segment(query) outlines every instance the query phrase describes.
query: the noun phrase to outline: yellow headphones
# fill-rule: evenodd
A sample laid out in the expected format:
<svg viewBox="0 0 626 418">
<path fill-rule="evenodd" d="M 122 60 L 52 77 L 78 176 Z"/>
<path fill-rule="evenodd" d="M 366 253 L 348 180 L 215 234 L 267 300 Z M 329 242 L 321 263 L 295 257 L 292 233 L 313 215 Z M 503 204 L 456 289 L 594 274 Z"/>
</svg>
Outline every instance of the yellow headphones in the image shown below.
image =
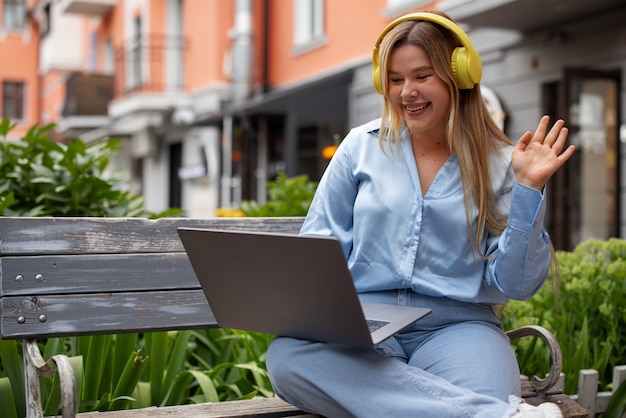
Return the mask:
<svg viewBox="0 0 626 418">
<path fill-rule="evenodd" d="M 403 16 L 393 21 L 382 31 L 377 40 L 374 47 L 372 59 L 372 76 L 374 87 L 379 94 L 383 94 L 381 79 L 380 68 L 379 48 L 382 41 L 387 33 L 400 23 L 411 20 L 419 20 L 433 22 L 453 32 L 459 39 L 464 47 L 457 47 L 453 52 L 451 58 L 451 69 L 456 82 L 460 89 L 471 89 L 480 81 L 482 74 L 482 66 L 480 57 L 466 33 L 457 25 L 449 19 L 443 16 L 437 14 L 426 12 L 414 13 Z"/>
</svg>

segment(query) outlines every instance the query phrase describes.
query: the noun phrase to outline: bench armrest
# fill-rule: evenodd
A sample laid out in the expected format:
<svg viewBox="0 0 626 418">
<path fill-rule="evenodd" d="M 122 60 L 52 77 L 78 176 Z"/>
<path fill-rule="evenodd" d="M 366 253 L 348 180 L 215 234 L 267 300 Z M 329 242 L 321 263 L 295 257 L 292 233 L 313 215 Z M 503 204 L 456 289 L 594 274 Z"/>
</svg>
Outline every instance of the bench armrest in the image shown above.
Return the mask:
<svg viewBox="0 0 626 418">
<path fill-rule="evenodd" d="M 56 372 L 59 376 L 62 405 L 62 418 L 75 418 L 75 384 L 74 373 L 68 357 L 61 354 L 53 356 L 50 361 L 44 361 L 37 344 L 36 340 L 29 339 L 23 341 L 24 372 L 25 374 L 27 395 L 27 418 L 39 418 L 43 416 L 40 393 L 39 376 L 51 378 Z M 52 363 L 55 363 L 56 369 L 52 367 Z"/>
<path fill-rule="evenodd" d="M 522 337 L 531 336 L 535 336 L 539 337 L 548 345 L 551 355 L 551 367 L 547 376 L 542 379 L 534 375 L 529 383 L 535 389 L 540 396 L 544 396 L 548 390 L 556 384 L 560 376 L 562 368 L 562 356 L 559 344 L 555 337 L 550 331 L 543 327 L 534 325 L 528 325 L 506 332 L 511 341 Z"/>
</svg>

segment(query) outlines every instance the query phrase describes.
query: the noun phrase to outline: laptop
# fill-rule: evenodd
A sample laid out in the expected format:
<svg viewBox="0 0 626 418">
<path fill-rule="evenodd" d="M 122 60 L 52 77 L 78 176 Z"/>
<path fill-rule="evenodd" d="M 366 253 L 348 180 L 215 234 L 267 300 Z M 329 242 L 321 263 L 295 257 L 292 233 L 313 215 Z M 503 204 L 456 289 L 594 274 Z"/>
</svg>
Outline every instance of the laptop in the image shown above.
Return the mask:
<svg viewBox="0 0 626 418">
<path fill-rule="evenodd" d="M 217 322 L 222 327 L 332 343 L 337 343 L 363 347 L 372 347 L 412 324 L 430 313 L 431 309 L 360 302 L 339 241 L 334 237 L 302 236 L 290 234 L 232 231 L 179 227 L 178 233 Z"/>
</svg>

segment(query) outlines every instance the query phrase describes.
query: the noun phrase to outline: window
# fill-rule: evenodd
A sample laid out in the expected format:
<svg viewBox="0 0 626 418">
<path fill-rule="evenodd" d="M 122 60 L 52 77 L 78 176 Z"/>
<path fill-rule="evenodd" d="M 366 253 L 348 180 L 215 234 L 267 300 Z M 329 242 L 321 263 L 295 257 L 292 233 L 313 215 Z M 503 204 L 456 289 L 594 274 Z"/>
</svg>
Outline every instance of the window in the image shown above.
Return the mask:
<svg viewBox="0 0 626 418">
<path fill-rule="evenodd" d="M 184 52 L 183 27 L 183 4 L 181 0 L 171 0 L 168 4 L 168 18 L 166 24 L 167 37 L 165 41 L 166 48 L 165 52 L 166 56 L 165 64 L 166 68 L 166 89 L 178 91 L 183 89 L 183 74 Z"/>
<path fill-rule="evenodd" d="M 111 38 L 107 38 L 104 45 L 104 54 L 103 73 L 109 75 L 113 75 L 115 70 L 115 54 L 113 44 Z"/>
<path fill-rule="evenodd" d="M 3 82 L 2 89 L 2 114 L 4 118 L 8 118 L 14 120 L 19 120 L 23 119 L 24 113 L 24 83 L 20 82 Z"/>
<path fill-rule="evenodd" d="M 3 26 L 4 30 L 19 31 L 24 30 L 26 23 L 26 9 L 25 0 L 3 0 Z"/>
<path fill-rule="evenodd" d="M 296 47 L 309 46 L 313 43 L 324 41 L 324 0 L 295 0 L 294 41 Z"/>
<path fill-rule="evenodd" d="M 126 82 L 125 82 L 127 90 L 131 91 L 142 87 L 145 80 L 143 56 L 146 51 L 143 50 L 145 46 L 143 36 L 142 38 L 143 28 L 143 20 L 141 15 L 137 15 L 133 21 L 133 28 L 132 37 L 129 43 L 126 58 Z"/>
<path fill-rule="evenodd" d="M 88 62 L 89 72 L 94 73 L 98 72 L 98 38 L 97 33 L 94 31 L 89 34 L 89 53 Z"/>
</svg>

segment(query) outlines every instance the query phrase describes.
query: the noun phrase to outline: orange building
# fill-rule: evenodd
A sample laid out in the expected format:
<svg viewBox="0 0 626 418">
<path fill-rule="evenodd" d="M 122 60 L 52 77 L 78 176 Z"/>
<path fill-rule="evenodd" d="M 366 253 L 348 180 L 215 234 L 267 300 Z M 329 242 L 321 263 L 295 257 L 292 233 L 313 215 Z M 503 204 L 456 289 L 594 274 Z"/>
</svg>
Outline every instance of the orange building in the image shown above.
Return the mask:
<svg viewBox="0 0 626 418">
<path fill-rule="evenodd" d="M 28 27 L 35 37 L 32 56 L 39 59 L 38 65 L 20 60 L 37 78 L 28 82 L 38 94 L 32 102 L 38 106 L 24 124 L 57 122 L 54 136 L 61 140 L 79 136 L 87 143 L 111 136 L 124 138 L 125 147 L 117 163 L 126 172 L 135 192 L 145 195 L 147 208 L 158 211 L 172 206 L 185 208 L 191 216 L 212 216 L 218 206 L 237 206 L 242 199 L 265 200 L 265 183 L 282 171 L 290 175 L 305 173 L 316 181 L 328 160 L 322 150 L 345 134 L 351 122 L 349 111 L 350 96 L 359 97 L 359 89 L 349 92 L 355 69 L 369 65 L 372 43 L 381 27 L 404 12 L 432 6 L 435 1 L 368 0 L 355 7 L 351 1 L 288 0 L 28 0 Z M 373 116 L 380 100 L 374 97 Z"/>
<path fill-rule="evenodd" d="M 0 52 L 2 56 L 0 67 L 0 79 L 2 85 L 0 109 L 3 118 L 8 117 L 17 125 L 10 135 L 14 138 L 20 138 L 32 125 L 40 120 L 40 106 L 39 93 L 41 88 L 38 70 L 39 61 L 38 56 L 40 39 L 38 26 L 34 25 L 27 11 L 27 4 L 23 1 L 4 1 L 0 15 L 1 19 L 0 34 Z"/>
<path fill-rule="evenodd" d="M 621 203 L 626 193 L 624 155 L 619 144 L 626 143 L 623 76 L 626 65 L 626 6 L 622 0 L 577 0 L 538 2 L 517 0 L 187 0 L 3 0 L 0 52 L 5 58 L 0 66 L 0 79 L 3 84 L 2 113 L 19 122 L 18 134 L 34 123 L 58 123 L 54 135 L 62 141 L 79 136 L 88 143 L 112 136 L 124 138 L 124 148 L 115 164 L 126 173 L 132 189 L 144 195 L 148 209 L 158 211 L 171 207 L 183 207 L 190 216 L 214 216 L 217 207 L 237 207 L 241 200 L 266 200 L 266 182 L 283 172 L 290 176 L 304 173 L 316 181 L 328 163 L 329 150 L 352 126 L 379 116 L 382 101 L 371 85 L 371 54 L 374 41 L 385 24 L 405 13 L 434 8 L 444 11 L 464 26 L 483 59 L 483 85 L 490 94 L 488 99 L 512 139 L 535 126 L 542 113 L 565 117 L 572 128 L 572 139 L 583 151 L 558 175 L 550 189 L 549 228 L 558 230 L 557 247 L 566 248 L 587 237 L 626 236 L 626 211 Z"/>
</svg>

